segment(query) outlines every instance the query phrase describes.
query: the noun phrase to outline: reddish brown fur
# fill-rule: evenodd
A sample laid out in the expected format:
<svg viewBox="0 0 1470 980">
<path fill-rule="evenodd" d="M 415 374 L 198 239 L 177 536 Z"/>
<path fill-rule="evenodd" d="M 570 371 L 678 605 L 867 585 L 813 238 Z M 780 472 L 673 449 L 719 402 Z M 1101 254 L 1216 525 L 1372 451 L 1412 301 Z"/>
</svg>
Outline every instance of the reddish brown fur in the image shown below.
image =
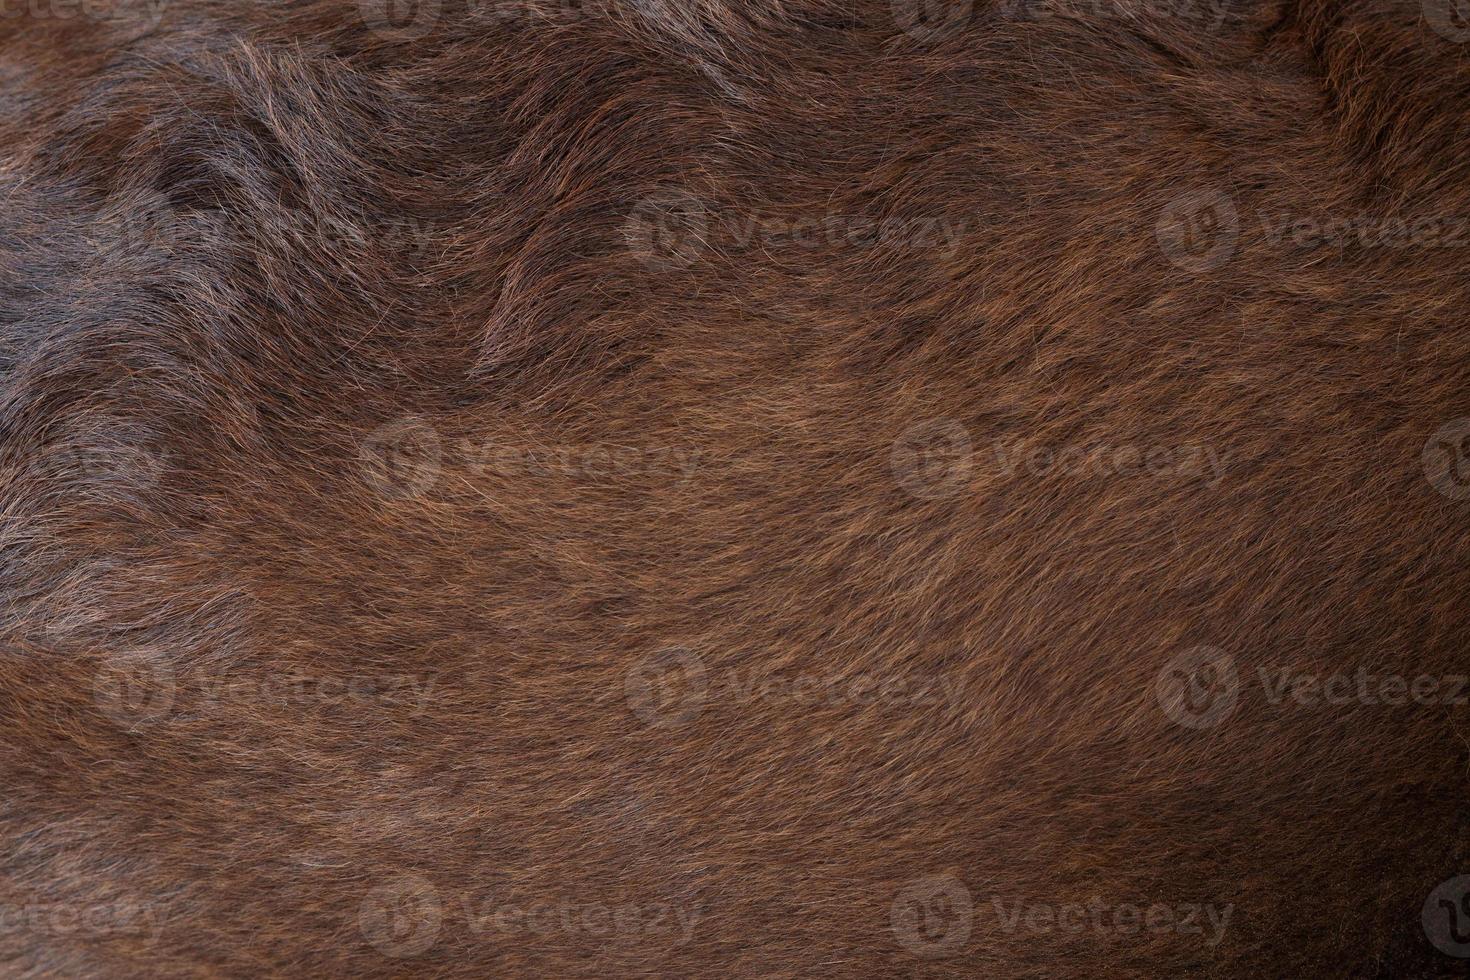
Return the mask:
<svg viewBox="0 0 1470 980">
<path fill-rule="evenodd" d="M 930 5 L 761 0 L 451 3 L 397 31 L 367 5 L 174 2 L 109 18 L 32 14 L 0 21 L 0 712 L 0 969 L 6 976 L 1062 976 L 1455 975 L 1420 918 L 1435 887 L 1467 869 L 1467 706 L 1272 701 L 1262 679 L 1287 675 L 1455 676 L 1470 640 L 1470 506 L 1446 466 L 1470 407 L 1470 244 L 1453 231 L 1470 213 L 1470 57 L 1434 0 Z M 1232 909 L 1221 931 L 1120 926 L 1118 907 Z M 1200 723 L 1172 693 L 1226 671 L 1242 681 L 1233 710 Z M 1320 226 L 1433 220 L 1398 245 Z M 1069 902 L 1109 909 L 1079 930 L 1041 927 Z"/>
</svg>

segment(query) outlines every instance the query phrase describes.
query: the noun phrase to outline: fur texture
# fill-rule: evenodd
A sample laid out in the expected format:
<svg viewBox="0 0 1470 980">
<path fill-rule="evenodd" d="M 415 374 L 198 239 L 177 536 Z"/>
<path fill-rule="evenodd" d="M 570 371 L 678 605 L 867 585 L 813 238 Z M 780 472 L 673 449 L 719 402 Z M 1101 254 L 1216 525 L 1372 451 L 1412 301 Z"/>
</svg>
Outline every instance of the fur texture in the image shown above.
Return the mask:
<svg viewBox="0 0 1470 980">
<path fill-rule="evenodd" d="M 1469 940 L 1466 691 L 1455 697 L 1470 635 L 1470 229 L 1470 29 L 1449 2 L 869 2 L 658 0 L 93 4 L 10 4 L 0 34 L 0 951 L 5 976 L 1065 976 L 1458 975 Z"/>
</svg>

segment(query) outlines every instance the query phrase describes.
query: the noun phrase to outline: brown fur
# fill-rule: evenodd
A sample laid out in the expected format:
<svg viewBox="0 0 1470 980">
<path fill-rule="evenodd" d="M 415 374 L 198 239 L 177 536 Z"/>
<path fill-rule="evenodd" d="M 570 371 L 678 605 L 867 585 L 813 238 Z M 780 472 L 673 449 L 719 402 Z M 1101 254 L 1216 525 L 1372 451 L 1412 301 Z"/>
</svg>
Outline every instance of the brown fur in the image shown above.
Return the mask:
<svg viewBox="0 0 1470 980">
<path fill-rule="evenodd" d="M 797 0 L 539 0 L 407 8 L 340 2 L 123 4 L 69 16 L 45 2 L 0 21 L 0 838 L 0 970 L 9 976 L 1062 976 L 1455 975 L 1442 930 L 1470 928 L 1447 881 L 1467 868 L 1467 711 L 1448 694 L 1470 641 L 1470 505 L 1462 478 L 1470 402 L 1469 53 L 1449 4 L 1431 1 L 898 3 Z M 1444 698 L 1320 697 L 1271 694 L 1278 677 L 1436 678 Z"/>
</svg>

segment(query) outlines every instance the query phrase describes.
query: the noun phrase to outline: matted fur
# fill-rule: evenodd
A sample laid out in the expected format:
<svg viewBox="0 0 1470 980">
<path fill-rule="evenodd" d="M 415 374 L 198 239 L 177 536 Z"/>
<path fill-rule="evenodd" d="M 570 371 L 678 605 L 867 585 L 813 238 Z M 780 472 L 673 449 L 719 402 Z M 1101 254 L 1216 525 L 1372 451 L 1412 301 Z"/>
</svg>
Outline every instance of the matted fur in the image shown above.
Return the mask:
<svg viewBox="0 0 1470 980">
<path fill-rule="evenodd" d="M 81 10 L 36 0 L 0 19 L 0 966 L 6 976 L 899 976 L 1454 975 L 1467 854 L 1467 711 L 1448 691 L 1469 665 L 1470 232 L 1470 54 L 1450 4 L 1380 1 L 943 3 L 627 0 L 420 4 L 163 2 Z M 1347 697 L 1283 696 L 1276 679 L 1366 675 Z M 1371 685 L 1426 675 L 1445 696 L 1404 700 Z"/>
</svg>

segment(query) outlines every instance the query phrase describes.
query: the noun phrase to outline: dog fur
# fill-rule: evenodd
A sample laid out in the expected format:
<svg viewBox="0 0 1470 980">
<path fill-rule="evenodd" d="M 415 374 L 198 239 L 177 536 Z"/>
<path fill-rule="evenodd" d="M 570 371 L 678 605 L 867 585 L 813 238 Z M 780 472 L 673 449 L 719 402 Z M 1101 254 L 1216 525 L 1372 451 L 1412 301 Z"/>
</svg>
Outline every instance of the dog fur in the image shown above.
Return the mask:
<svg viewBox="0 0 1470 980">
<path fill-rule="evenodd" d="M 1470 55 L 1431 1 L 923 3 L 795 0 L 546 0 L 393 8 L 348 2 L 119 4 L 68 18 L 59 3 L 12 4 L 0 26 L 0 835 L 0 970 L 9 976 L 1068 976 L 1459 975 L 1420 922 L 1427 896 L 1467 866 L 1467 706 L 1297 697 L 1292 677 L 1454 677 L 1467 671 L 1470 503 L 1431 457 L 1465 448 L 1434 435 L 1470 413 L 1470 241 L 1456 231 L 1470 212 Z M 1229 717 L 1181 720 L 1168 678 L 1181 663 L 1194 696 L 1209 671 L 1234 670 L 1240 687 Z"/>
</svg>

